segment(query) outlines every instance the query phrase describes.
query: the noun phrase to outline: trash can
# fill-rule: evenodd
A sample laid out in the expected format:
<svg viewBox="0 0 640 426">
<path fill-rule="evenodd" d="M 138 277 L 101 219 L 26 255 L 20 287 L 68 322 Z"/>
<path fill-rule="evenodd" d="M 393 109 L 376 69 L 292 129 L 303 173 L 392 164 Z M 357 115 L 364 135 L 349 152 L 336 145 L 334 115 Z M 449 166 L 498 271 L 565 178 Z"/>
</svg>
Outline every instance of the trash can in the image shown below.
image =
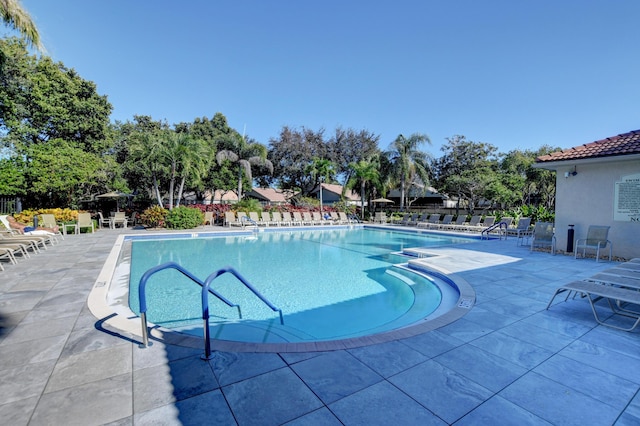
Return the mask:
<svg viewBox="0 0 640 426">
<path fill-rule="evenodd" d="M 38 217 L 37 215 L 33 217 L 33 224 L 34 228 L 38 229 Z"/>
<path fill-rule="evenodd" d="M 569 223 L 569 227 L 567 235 L 567 248 L 566 252 L 568 253 L 572 253 L 573 252 L 574 238 L 574 225 Z"/>
</svg>

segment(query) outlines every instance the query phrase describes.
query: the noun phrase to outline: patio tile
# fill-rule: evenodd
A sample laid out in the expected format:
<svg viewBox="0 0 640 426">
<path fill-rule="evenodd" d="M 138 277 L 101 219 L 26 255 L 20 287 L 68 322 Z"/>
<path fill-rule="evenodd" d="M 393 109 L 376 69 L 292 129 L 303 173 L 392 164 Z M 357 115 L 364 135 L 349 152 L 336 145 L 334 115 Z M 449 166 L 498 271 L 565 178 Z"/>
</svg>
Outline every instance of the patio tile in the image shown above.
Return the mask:
<svg viewBox="0 0 640 426">
<path fill-rule="evenodd" d="M 470 379 L 484 387 L 494 392 L 498 392 L 517 379 L 517 378 L 526 373 L 526 369 L 505 360 L 497 356 L 483 350 L 470 345 L 465 345 L 434 358 L 435 361 L 454 371 Z"/>
<path fill-rule="evenodd" d="M 514 317 L 514 316 L 498 314 L 489 310 L 483 308 L 481 303 L 473 307 L 470 311 L 464 318 L 467 320 L 483 326 L 489 329 L 495 330 L 500 329 L 518 321 L 519 317 Z"/>
<path fill-rule="evenodd" d="M 44 394 L 34 412 L 30 425 L 50 425 L 54 424 L 77 425 L 102 424 L 120 419 L 132 415 L 131 373 L 97 381 Z"/>
<path fill-rule="evenodd" d="M 131 372 L 131 347 L 127 345 L 118 346 L 98 351 L 85 352 L 60 359 L 56 365 L 47 385 L 45 392 L 51 392 L 119 375 L 126 373 Z"/>
<path fill-rule="evenodd" d="M 10 344 L 50 337 L 65 335 L 67 335 L 71 332 L 76 318 L 70 317 L 66 317 L 48 321 L 41 323 L 19 324 L 0 342 L 0 346 Z"/>
<path fill-rule="evenodd" d="M 559 333 L 572 338 L 577 338 L 592 330 L 595 325 L 593 322 L 586 324 L 580 321 L 575 321 L 572 319 L 568 319 L 563 315 L 549 310 L 545 310 L 531 316 L 522 319 L 521 322 L 542 328 L 555 333 Z"/>
<path fill-rule="evenodd" d="M 609 425 L 614 423 L 619 411 L 610 406 L 573 389 L 535 373 L 528 373 L 501 392 L 500 396 L 548 421 L 553 424 L 574 425 L 578 426 L 589 425 Z"/>
<path fill-rule="evenodd" d="M 131 343 L 126 340 L 119 338 L 107 333 L 96 333 L 95 329 L 81 329 L 71 333 L 62 353 L 62 357 L 66 357 L 90 351 L 94 351 L 121 345 L 130 345 Z"/>
<path fill-rule="evenodd" d="M 455 426 L 497 425 L 504 426 L 524 426 L 529 425 L 533 426 L 552 425 L 549 422 L 499 396 L 495 396 L 490 399 L 472 411 L 455 424 Z"/>
<path fill-rule="evenodd" d="M 422 425 L 443 425 L 447 424 L 433 413 L 387 382 L 380 382 L 329 405 L 329 407 L 343 424 L 352 425 L 387 425 L 394 424 L 407 425 L 411 424 Z"/>
<path fill-rule="evenodd" d="M 290 369 L 284 368 L 226 386 L 222 390 L 232 411 L 235 415 L 239 425 L 259 425 L 263 426 L 278 425 L 297 418 L 305 414 L 320 408 L 323 404 L 305 384 Z"/>
<path fill-rule="evenodd" d="M 491 391 L 434 361 L 430 360 L 390 378 L 388 380 L 405 393 L 445 421 L 449 423 L 453 423 L 494 395 Z"/>
<path fill-rule="evenodd" d="M 237 382 L 274 370 L 287 366 L 283 361 L 276 353 L 241 353 L 215 352 L 213 358 L 209 363 L 221 387 L 229 384 Z"/>
<path fill-rule="evenodd" d="M 572 342 L 575 338 L 552 332 L 543 328 L 538 327 L 529 323 L 521 322 L 517 322 L 501 329 L 500 332 L 551 351 L 556 352 L 565 347 Z"/>
<path fill-rule="evenodd" d="M 22 365 L 50 360 L 56 360 L 60 354 L 67 338 L 65 335 L 25 341 L 8 345 L 0 345 L 0 370 L 11 368 Z"/>
<path fill-rule="evenodd" d="M 335 351 L 290 366 L 294 371 L 325 404 L 331 403 L 382 380 L 375 372 L 346 351 Z"/>
<path fill-rule="evenodd" d="M 51 373 L 55 365 L 55 360 L 50 360 L 45 362 L 23 365 L 9 369 L 3 370 L 0 375 L 0 404 L 4 404 L 40 395 L 43 391 Z"/>
<path fill-rule="evenodd" d="M 470 343 L 470 344 L 500 357 L 517 365 L 530 369 L 536 366 L 553 355 L 553 352 L 513 337 L 499 331 L 482 337 Z"/>
<path fill-rule="evenodd" d="M 640 358 L 640 334 L 627 332 L 613 329 L 601 326 L 598 326 L 580 338 L 581 341 L 599 346 L 603 346 L 620 353 L 633 357 Z"/>
<path fill-rule="evenodd" d="M 636 357 L 632 357 L 615 351 L 609 348 L 581 341 L 576 341 L 563 350 L 559 352 L 559 354 L 595 368 L 596 368 L 638 384 L 640 384 L 640 359 Z"/>
<path fill-rule="evenodd" d="M 464 318 L 462 318 L 453 323 L 447 325 L 438 329 L 438 332 L 446 334 L 466 343 L 474 340 L 495 331 L 492 328 L 473 322 Z"/>
<path fill-rule="evenodd" d="M 624 409 L 640 388 L 639 385 L 619 377 L 589 366 L 577 361 L 562 356 L 556 355 L 533 370 L 534 372 L 574 389 L 620 410 Z"/>
<path fill-rule="evenodd" d="M 383 377 L 388 377 L 427 360 L 429 358 L 405 344 L 398 341 L 392 341 L 392 342 L 352 349 L 348 351 L 366 365 L 375 371 Z"/>
<path fill-rule="evenodd" d="M 0 405 L 0 419 L 2 419 L 2 423 L 6 425 L 27 425 L 34 409 L 40 397 L 32 397 L 5 404 Z"/>
<path fill-rule="evenodd" d="M 325 407 L 319 409 L 307 414 L 300 417 L 290 422 L 285 423 L 286 426 L 341 426 L 343 425 L 335 416 L 330 410 Z"/>
<path fill-rule="evenodd" d="M 442 332 L 438 330 L 404 339 L 400 341 L 430 358 L 450 350 L 463 344 L 463 341 Z"/>
<path fill-rule="evenodd" d="M 162 424 L 189 425 L 218 425 L 222 426 L 226 425 L 233 426 L 237 424 L 220 390 L 214 390 L 194 397 L 179 401 L 174 404 L 169 404 L 147 411 L 134 414 L 134 423 L 142 425 L 158 425 Z"/>
</svg>

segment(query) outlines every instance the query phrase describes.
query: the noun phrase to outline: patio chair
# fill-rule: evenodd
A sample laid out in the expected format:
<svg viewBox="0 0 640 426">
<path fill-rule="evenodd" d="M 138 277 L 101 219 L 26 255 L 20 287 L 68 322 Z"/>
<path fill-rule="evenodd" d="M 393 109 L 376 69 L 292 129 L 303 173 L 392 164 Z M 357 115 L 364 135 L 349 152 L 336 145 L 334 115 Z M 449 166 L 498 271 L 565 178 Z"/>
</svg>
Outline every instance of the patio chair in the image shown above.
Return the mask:
<svg viewBox="0 0 640 426">
<path fill-rule="evenodd" d="M 302 224 L 301 216 L 299 220 L 292 217 L 291 212 L 284 212 L 282 213 L 283 221 L 287 223 L 291 226 L 299 225 L 303 225 Z"/>
<path fill-rule="evenodd" d="M 239 220 L 237 220 L 235 212 L 231 211 L 226 211 L 224 217 L 224 226 L 226 227 L 237 226 L 241 226 L 241 224 Z"/>
<path fill-rule="evenodd" d="M 536 246 L 543 247 L 551 247 L 551 253 L 555 255 L 556 242 L 556 238 L 554 232 L 554 224 L 550 222 L 536 222 L 533 232 L 531 241 L 530 250 L 531 252 Z"/>
<path fill-rule="evenodd" d="M 472 216 L 468 223 L 463 224 L 460 229 L 464 231 L 474 231 L 478 229 L 480 229 L 480 224 L 482 219 L 482 215 L 476 215 Z"/>
<path fill-rule="evenodd" d="M 374 223 L 378 223 L 383 224 L 387 222 L 387 217 L 385 212 L 376 212 L 374 216 Z"/>
<path fill-rule="evenodd" d="M 256 226 L 267 226 L 267 223 L 264 222 L 260 220 L 260 218 L 257 212 L 249 212 L 249 216 L 251 223 L 252 224 Z"/>
<path fill-rule="evenodd" d="M 445 229 L 450 230 L 461 230 L 464 225 L 466 221 L 466 216 L 465 214 L 461 214 L 457 216 L 456 221 L 448 225 L 444 226 Z"/>
<path fill-rule="evenodd" d="M 439 223 L 440 219 L 440 214 L 432 214 L 428 216 L 424 215 L 421 220 L 418 221 L 417 226 L 419 227 L 424 226 L 422 227 L 427 227 L 429 228 L 434 227 Z"/>
<path fill-rule="evenodd" d="M 125 214 L 125 212 L 115 212 L 113 217 L 111 217 L 111 227 L 114 228 L 119 224 L 122 225 L 123 228 L 127 228 L 128 219 Z"/>
<path fill-rule="evenodd" d="M 530 217 L 521 217 L 518 221 L 516 228 L 507 228 L 507 237 L 512 235 L 517 237 L 517 245 L 521 245 L 525 238 L 529 238 L 532 234 L 532 230 L 530 229 L 531 219 Z"/>
<path fill-rule="evenodd" d="M 609 226 L 604 226 L 592 225 L 588 227 L 587 237 L 583 239 L 576 239 L 575 244 L 575 251 L 574 258 L 577 259 L 579 250 L 582 249 L 582 257 L 585 258 L 585 252 L 587 249 L 596 251 L 596 262 L 599 262 L 600 250 L 608 247 L 609 251 L 609 262 L 612 258 L 612 242 L 608 238 Z"/>
<path fill-rule="evenodd" d="M 91 233 L 94 233 L 95 229 L 93 220 L 90 213 L 78 213 L 78 216 L 76 226 L 76 234 L 80 233 L 81 229 L 85 228 L 89 228 L 91 229 Z"/>
<path fill-rule="evenodd" d="M 276 223 L 273 219 L 272 221 L 271 213 L 266 211 L 262 211 L 264 212 L 261 212 L 260 221 L 262 223 L 266 226 L 276 226 L 280 223 Z"/>
<path fill-rule="evenodd" d="M 101 212 L 98 212 L 98 227 L 101 228 L 105 226 L 111 228 L 112 228 L 111 219 L 112 218 L 106 218 L 106 220 Z"/>
<path fill-rule="evenodd" d="M 272 215 L 272 223 L 277 226 L 283 226 L 287 225 L 291 226 L 290 221 L 284 221 L 284 220 L 281 213 L 279 212 L 273 212 Z"/>
</svg>

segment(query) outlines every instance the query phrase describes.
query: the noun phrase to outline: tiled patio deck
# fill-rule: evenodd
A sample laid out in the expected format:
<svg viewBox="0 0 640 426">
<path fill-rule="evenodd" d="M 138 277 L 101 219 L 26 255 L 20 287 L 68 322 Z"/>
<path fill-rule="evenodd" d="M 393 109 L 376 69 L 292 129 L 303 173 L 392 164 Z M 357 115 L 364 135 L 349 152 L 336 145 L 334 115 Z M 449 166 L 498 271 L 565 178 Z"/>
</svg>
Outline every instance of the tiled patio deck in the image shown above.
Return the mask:
<svg viewBox="0 0 640 426">
<path fill-rule="evenodd" d="M 582 299 L 558 303 L 548 311 L 544 309 L 554 289 L 562 283 L 594 274 L 613 265 L 538 252 L 515 246 L 515 240 L 477 242 L 454 249 L 433 249 L 452 259 L 443 266 L 458 273 L 476 288 L 477 303 L 464 318 L 435 331 L 397 341 L 354 349 L 311 353 L 217 353 L 209 363 L 200 359 L 202 350 L 158 343 L 144 350 L 128 338 L 105 330 L 86 308 L 87 297 L 120 230 L 103 230 L 93 235 L 68 236 L 61 244 L 0 271 L 0 420 L 7 425 L 137 424 L 344 425 L 442 425 L 511 424 L 640 425 L 640 336 L 596 325 L 588 303 Z M 489 254 L 498 254 L 506 261 L 484 262 Z"/>
</svg>

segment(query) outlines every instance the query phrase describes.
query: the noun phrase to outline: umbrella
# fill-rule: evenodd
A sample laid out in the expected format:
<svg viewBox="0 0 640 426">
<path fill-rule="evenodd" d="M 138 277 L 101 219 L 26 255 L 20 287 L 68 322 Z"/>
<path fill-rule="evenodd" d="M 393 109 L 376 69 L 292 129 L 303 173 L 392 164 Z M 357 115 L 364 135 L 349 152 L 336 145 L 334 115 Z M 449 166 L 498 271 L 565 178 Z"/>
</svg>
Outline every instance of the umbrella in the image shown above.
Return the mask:
<svg viewBox="0 0 640 426">
<path fill-rule="evenodd" d="M 384 198 L 376 198 L 378 199 L 373 199 L 372 202 L 377 203 L 394 203 L 394 201 Z"/>
<path fill-rule="evenodd" d="M 112 191 L 107 193 L 106 193 L 96 196 L 96 198 L 105 199 L 116 199 L 116 201 L 120 198 L 129 198 L 134 196 L 131 194 L 124 193 L 119 191 Z M 119 211 L 119 205 L 120 204 L 116 203 L 117 210 Z"/>
</svg>

